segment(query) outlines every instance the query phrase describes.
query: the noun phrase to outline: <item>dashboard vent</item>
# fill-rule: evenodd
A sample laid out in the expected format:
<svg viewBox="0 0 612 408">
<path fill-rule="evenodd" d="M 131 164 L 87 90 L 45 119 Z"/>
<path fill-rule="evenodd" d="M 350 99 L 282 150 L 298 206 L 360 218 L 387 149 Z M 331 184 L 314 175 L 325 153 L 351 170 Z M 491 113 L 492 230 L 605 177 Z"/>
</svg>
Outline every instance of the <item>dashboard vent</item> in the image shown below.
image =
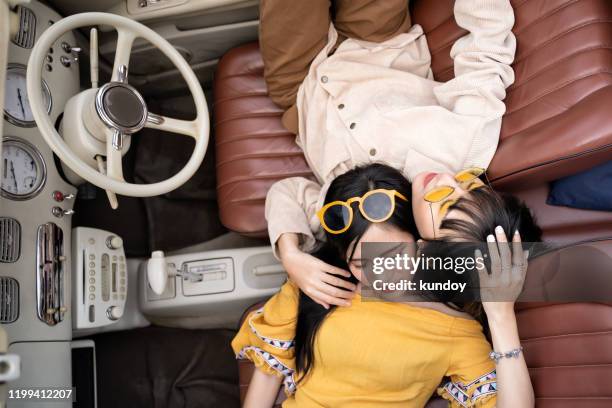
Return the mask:
<svg viewBox="0 0 612 408">
<path fill-rule="evenodd" d="M 0 262 L 5 263 L 9 263 L 16 262 L 20 255 L 21 228 L 19 222 L 12 218 L 4 217 L 0 217 Z"/>
<path fill-rule="evenodd" d="M 15 279 L 7 277 L 0 277 L 0 323 L 11 323 L 17 320 L 19 313 L 19 287 L 18 283 Z"/>
<path fill-rule="evenodd" d="M 20 5 L 18 8 L 19 22 L 19 28 L 17 33 L 13 41 L 17 45 L 24 48 L 32 48 L 34 44 L 36 35 L 36 17 L 34 13 L 29 9 Z"/>
</svg>

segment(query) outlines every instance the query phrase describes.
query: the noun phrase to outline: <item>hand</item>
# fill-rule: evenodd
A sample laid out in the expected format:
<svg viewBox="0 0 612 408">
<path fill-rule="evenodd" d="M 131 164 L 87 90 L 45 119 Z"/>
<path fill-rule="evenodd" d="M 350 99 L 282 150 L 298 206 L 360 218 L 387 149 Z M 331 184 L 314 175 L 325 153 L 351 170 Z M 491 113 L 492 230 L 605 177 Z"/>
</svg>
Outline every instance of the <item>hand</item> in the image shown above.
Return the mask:
<svg viewBox="0 0 612 408">
<path fill-rule="evenodd" d="M 281 261 L 290 278 L 300 289 L 317 303 L 328 309 L 330 305 L 345 306 L 350 306 L 349 300 L 354 297 L 357 286 L 352 283 L 338 277 L 339 276 L 350 277 L 351 273 L 347 271 L 328 264 L 309 254 L 302 251 L 295 245 L 280 245 L 279 241 L 279 249 Z"/>
<path fill-rule="evenodd" d="M 489 319 L 503 314 L 514 313 L 514 303 L 522 291 L 528 264 L 528 251 L 523 251 L 520 235 L 516 232 L 513 236 L 511 250 L 504 231 L 499 225 L 495 230 L 495 236 L 491 235 L 487 236 L 487 243 L 491 266 L 491 274 L 487 271 L 486 267 L 478 268 L 481 299 L 483 307 Z M 476 257 L 484 257 L 480 251 L 476 249 Z"/>
</svg>

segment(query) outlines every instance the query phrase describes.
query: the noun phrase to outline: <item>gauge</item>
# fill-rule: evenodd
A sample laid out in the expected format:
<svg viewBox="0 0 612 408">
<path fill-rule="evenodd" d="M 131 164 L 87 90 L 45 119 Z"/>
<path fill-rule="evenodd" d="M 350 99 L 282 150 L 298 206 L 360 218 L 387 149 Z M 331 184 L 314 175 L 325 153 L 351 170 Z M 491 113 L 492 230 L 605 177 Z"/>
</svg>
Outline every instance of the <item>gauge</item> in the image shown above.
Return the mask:
<svg viewBox="0 0 612 408">
<path fill-rule="evenodd" d="M 7 120 L 15 125 L 23 127 L 32 127 L 36 125 L 34 119 L 29 102 L 28 98 L 26 82 L 26 67 L 19 64 L 9 64 L 6 74 L 5 99 L 4 115 Z M 52 103 L 51 94 L 47 83 L 43 80 L 42 85 L 43 103 L 47 110 L 50 114 Z"/>
<path fill-rule="evenodd" d="M 46 169 L 44 161 L 39 151 L 32 145 L 21 139 L 10 137 L 3 137 L 2 160 L 2 168 L 1 191 L 2 196 L 16 200 L 23 200 L 28 199 L 38 194 L 44 185 L 46 178 Z"/>
</svg>

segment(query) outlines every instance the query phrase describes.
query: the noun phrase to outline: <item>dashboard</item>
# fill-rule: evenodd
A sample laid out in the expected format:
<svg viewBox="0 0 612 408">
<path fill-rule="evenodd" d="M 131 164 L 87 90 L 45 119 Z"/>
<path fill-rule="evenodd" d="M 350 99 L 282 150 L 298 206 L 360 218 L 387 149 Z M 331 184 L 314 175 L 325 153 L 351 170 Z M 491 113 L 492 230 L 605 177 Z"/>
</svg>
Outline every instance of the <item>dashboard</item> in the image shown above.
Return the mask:
<svg viewBox="0 0 612 408">
<path fill-rule="evenodd" d="M 1 162 L 0 265 L 2 311 L 0 321 L 7 333 L 9 343 L 41 341 L 69 341 L 72 337 L 70 283 L 71 261 L 70 257 L 71 215 L 76 189 L 61 178 L 52 152 L 39 133 L 30 108 L 26 84 L 26 74 L 29 57 L 37 38 L 61 16 L 43 4 L 34 1 L 17 7 L 19 26 L 17 34 L 9 43 L 4 102 L 2 152 Z M 76 45 L 76 38 L 71 32 L 63 36 L 47 51 L 43 65 L 43 80 L 41 84 L 45 106 L 53 122 L 57 123 L 68 99 L 79 92 L 79 68 L 71 51 Z M 58 282 L 42 282 L 40 270 L 42 268 L 57 268 Z M 48 287 L 55 291 L 52 302 L 41 302 L 40 298 L 46 296 Z M 49 260 L 55 256 L 59 261 L 56 266 Z M 42 245 L 47 245 L 47 249 L 41 251 Z"/>
</svg>

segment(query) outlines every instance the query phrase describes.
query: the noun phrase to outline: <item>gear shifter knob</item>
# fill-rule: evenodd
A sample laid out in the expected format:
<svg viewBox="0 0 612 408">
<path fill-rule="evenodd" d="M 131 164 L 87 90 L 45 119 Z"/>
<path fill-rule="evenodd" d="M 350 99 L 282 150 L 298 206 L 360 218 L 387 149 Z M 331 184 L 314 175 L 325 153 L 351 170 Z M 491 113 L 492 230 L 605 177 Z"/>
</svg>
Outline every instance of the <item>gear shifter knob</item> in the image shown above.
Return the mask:
<svg viewBox="0 0 612 408">
<path fill-rule="evenodd" d="M 147 263 L 147 276 L 150 287 L 156 294 L 161 295 L 164 291 L 170 274 L 168 268 L 165 256 L 163 251 L 154 251 Z"/>
</svg>

